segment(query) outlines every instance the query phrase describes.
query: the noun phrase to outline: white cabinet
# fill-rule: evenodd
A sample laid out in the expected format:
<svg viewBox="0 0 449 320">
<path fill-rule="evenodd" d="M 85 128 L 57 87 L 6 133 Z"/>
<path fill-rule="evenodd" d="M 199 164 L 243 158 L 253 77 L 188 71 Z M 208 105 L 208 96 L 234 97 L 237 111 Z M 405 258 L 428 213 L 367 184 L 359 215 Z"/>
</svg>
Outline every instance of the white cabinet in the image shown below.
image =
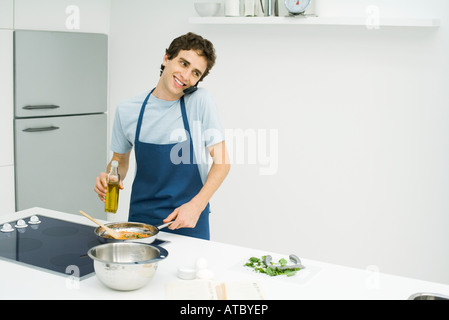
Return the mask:
<svg viewBox="0 0 449 320">
<path fill-rule="evenodd" d="M 13 30 L 0 30 L 0 214 L 10 213 L 15 211 L 14 165 L 13 146 L 13 56 Z"/>
<path fill-rule="evenodd" d="M 38 0 L 15 0 L 14 15 L 14 29 L 68 31 L 103 33 L 109 33 L 109 16 L 110 0 Z"/>
<path fill-rule="evenodd" d="M 15 205 L 14 172 L 14 166 L 7 166 L 1 167 L 0 165 L 0 215 L 9 214 L 15 212 Z"/>
<path fill-rule="evenodd" d="M 13 153 L 13 74 L 13 30 L 0 30 L 0 166 L 8 166 L 14 164 Z"/>
<path fill-rule="evenodd" d="M 0 29 L 12 29 L 13 27 L 14 4 L 13 1 L 15 0 L 0 0 Z"/>
</svg>

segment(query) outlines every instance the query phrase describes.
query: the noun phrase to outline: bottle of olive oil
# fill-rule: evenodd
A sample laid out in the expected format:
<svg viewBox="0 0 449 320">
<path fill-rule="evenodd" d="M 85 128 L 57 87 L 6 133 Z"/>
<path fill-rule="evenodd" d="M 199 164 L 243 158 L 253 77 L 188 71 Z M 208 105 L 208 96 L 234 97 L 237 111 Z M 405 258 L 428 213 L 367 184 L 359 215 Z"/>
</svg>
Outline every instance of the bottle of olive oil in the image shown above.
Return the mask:
<svg viewBox="0 0 449 320">
<path fill-rule="evenodd" d="M 119 190 L 120 176 L 118 172 L 118 161 L 111 161 L 111 167 L 110 171 L 108 175 L 108 184 L 106 197 L 105 208 L 105 212 L 116 213 L 118 208 Z"/>
</svg>

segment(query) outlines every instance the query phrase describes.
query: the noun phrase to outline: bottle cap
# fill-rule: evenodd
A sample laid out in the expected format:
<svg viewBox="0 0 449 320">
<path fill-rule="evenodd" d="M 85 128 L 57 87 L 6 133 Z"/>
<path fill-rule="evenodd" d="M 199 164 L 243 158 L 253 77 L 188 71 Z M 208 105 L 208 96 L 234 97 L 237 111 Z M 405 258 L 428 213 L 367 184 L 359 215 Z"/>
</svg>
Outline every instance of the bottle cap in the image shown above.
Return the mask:
<svg viewBox="0 0 449 320">
<path fill-rule="evenodd" d="M 118 161 L 115 160 L 111 162 L 111 166 L 114 167 L 118 167 L 119 164 Z"/>
</svg>

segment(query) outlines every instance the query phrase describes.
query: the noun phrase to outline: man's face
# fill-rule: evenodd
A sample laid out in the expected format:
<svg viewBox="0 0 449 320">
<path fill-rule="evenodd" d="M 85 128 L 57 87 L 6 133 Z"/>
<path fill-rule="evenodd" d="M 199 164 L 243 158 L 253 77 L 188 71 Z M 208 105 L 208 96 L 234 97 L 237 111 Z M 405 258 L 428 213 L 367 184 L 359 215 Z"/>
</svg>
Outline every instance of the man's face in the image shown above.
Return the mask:
<svg viewBox="0 0 449 320">
<path fill-rule="evenodd" d="M 162 74 L 163 82 L 165 89 L 174 97 L 178 98 L 183 95 L 183 91 L 188 88 L 195 85 L 201 78 L 207 68 L 207 62 L 205 57 L 199 55 L 196 51 L 192 50 L 184 51 L 186 50 L 181 50 L 177 56 L 171 60 L 168 59 L 167 55 L 164 56 L 163 64 L 165 68 Z"/>
</svg>

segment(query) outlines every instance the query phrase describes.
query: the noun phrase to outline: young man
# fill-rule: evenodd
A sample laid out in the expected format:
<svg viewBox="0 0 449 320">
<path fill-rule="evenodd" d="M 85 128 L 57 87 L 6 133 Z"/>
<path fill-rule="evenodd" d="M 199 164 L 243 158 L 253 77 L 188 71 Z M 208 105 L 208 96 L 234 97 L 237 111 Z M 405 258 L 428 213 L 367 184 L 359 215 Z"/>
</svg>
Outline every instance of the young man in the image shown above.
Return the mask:
<svg viewBox="0 0 449 320">
<path fill-rule="evenodd" d="M 119 172 L 123 181 L 128 170 L 131 149 L 134 147 L 136 159 L 136 173 L 133 184 L 130 204 L 129 221 L 158 225 L 172 221 L 167 231 L 210 240 L 209 223 L 209 200 L 224 180 L 230 169 L 223 133 L 214 101 L 208 92 L 201 88 L 196 90 L 196 85 L 206 77 L 214 65 L 216 57 L 214 48 L 211 42 L 193 33 L 189 33 L 175 39 L 167 50 L 163 60 L 160 79 L 156 87 L 149 93 L 123 102 L 117 107 L 113 128 L 111 148 L 114 153 L 112 159 L 119 161 Z M 107 189 L 107 173 L 101 173 L 97 179 L 95 190 L 103 202 Z M 213 160 L 209 170 L 208 153 Z M 111 162 L 107 168 L 109 172 Z"/>
</svg>

